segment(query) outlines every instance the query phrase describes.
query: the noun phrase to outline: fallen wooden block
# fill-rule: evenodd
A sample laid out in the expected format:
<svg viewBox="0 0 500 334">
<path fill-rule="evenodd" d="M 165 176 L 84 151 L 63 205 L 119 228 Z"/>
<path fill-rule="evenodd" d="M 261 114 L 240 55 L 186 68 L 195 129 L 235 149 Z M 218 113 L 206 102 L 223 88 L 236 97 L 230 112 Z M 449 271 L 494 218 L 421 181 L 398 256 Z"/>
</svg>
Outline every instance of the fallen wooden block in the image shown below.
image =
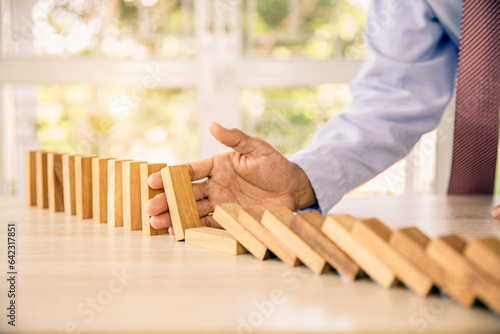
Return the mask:
<svg viewBox="0 0 500 334">
<path fill-rule="evenodd" d="M 234 239 L 228 231 L 216 228 L 202 226 L 200 227 L 192 228 L 185 230 L 185 240 L 186 244 L 220 252 L 232 255 L 237 255 L 249 252 L 235 239 Z"/>
<path fill-rule="evenodd" d="M 36 154 L 36 191 L 37 193 L 36 204 L 38 208 L 48 208 L 48 185 L 47 162 L 47 152 L 37 151 Z"/>
<path fill-rule="evenodd" d="M 161 174 L 164 185 L 167 201 L 172 222 L 172 225 L 175 235 L 177 241 L 184 240 L 184 231 L 187 229 L 201 226 L 195 198 L 187 165 L 178 165 L 176 166 L 167 166 L 161 170 Z"/>
<path fill-rule="evenodd" d="M 144 208 L 148 201 L 153 198 L 157 195 L 163 193 L 165 189 L 152 189 L 148 184 L 148 179 L 151 174 L 161 171 L 161 169 L 167 167 L 167 164 L 163 163 L 156 163 L 152 164 L 141 164 L 140 167 L 141 200 L 142 212 L 142 230 L 143 234 L 148 235 L 157 235 L 164 234 L 168 232 L 168 228 L 156 229 L 151 226 L 150 221 L 150 216 L 145 212 Z"/>
<path fill-rule="evenodd" d="M 363 271 L 376 282 L 384 288 L 388 288 L 397 284 L 395 272 L 385 264 L 382 260 L 377 257 L 362 244 L 351 235 L 352 229 L 356 221 L 351 215 L 328 215 L 323 224 L 321 229 L 324 234 L 331 240 L 352 259 L 356 262 Z"/>
<path fill-rule="evenodd" d="M 496 281 L 497 285 L 500 285 L 500 240 L 491 237 L 489 238 L 477 239 L 469 241 L 465 247 L 464 254 L 473 264 L 485 273 L 489 275 Z"/>
<path fill-rule="evenodd" d="M 226 230 L 252 254 L 259 260 L 263 260 L 270 257 L 270 253 L 264 244 L 256 238 L 239 223 L 238 220 L 239 214 L 241 210 L 241 206 L 236 203 L 225 203 L 217 205 L 214 211 L 213 218 Z"/>
<path fill-rule="evenodd" d="M 47 172 L 48 176 L 47 179 L 49 210 L 52 212 L 57 212 L 64 211 L 64 204 L 62 172 L 62 155 L 57 153 L 47 153 Z"/>
<path fill-rule="evenodd" d="M 63 175 L 63 188 L 64 206 L 64 210 L 66 214 L 71 215 L 76 215 L 76 204 L 75 181 L 75 155 L 64 154 L 62 155 Z"/>
<path fill-rule="evenodd" d="M 108 161 L 108 202 L 107 209 L 108 217 L 107 222 L 109 226 L 118 227 L 123 226 L 123 197 L 122 174 L 122 168 L 123 162 L 133 161 L 129 159 L 123 160 L 112 160 Z"/>
<path fill-rule="evenodd" d="M 76 214 L 79 219 L 88 219 L 92 218 L 92 159 L 95 156 L 75 156 L 75 192 L 76 210 Z"/>
<path fill-rule="evenodd" d="M 321 274 L 328 269 L 328 267 L 325 259 L 320 255 L 294 232 L 290 228 L 291 223 L 294 218 L 293 212 L 284 206 L 267 210 L 264 214 L 262 220 L 262 224 L 280 240 L 288 245 L 295 253 L 302 263 L 303 263 L 310 269 L 317 274 Z"/>
<path fill-rule="evenodd" d="M 26 206 L 36 206 L 36 199 L 37 195 L 36 188 L 36 151 L 25 151 L 25 190 Z"/>
<path fill-rule="evenodd" d="M 499 286 L 495 284 L 493 279 L 488 275 L 484 274 L 475 267 L 459 250 L 464 248 L 456 245 L 458 242 L 465 244 L 461 238 L 454 236 L 447 236 L 434 239 L 430 241 L 426 249 L 426 254 L 444 270 L 451 276 L 459 277 L 464 285 L 462 289 L 469 289 L 487 306 L 498 314 L 500 314 L 500 290 Z"/>
<path fill-rule="evenodd" d="M 425 249 L 431 240 L 416 227 L 409 228 L 397 230 L 392 233 L 390 240 L 390 244 L 415 265 L 430 276 L 439 288 L 445 292 L 449 296 L 463 306 L 469 308 L 474 304 L 475 298 L 474 294 L 469 289 L 464 289 L 465 285 L 462 281 L 460 283 L 461 277 L 451 276 L 427 256 Z"/>
<path fill-rule="evenodd" d="M 430 291 L 433 285 L 433 281 L 430 277 L 415 266 L 392 247 L 389 243 L 391 232 L 384 224 L 377 219 L 373 218 L 359 221 L 355 223 L 351 232 L 354 238 L 367 247 L 374 255 L 380 259 L 395 272 L 397 278 L 409 288 L 421 296 L 426 296 Z"/>
<path fill-rule="evenodd" d="M 324 220 L 320 213 L 314 210 L 304 211 L 298 213 L 291 222 L 290 227 L 293 231 L 307 243 L 333 267 L 338 272 L 342 274 L 350 280 L 354 280 L 358 274 L 360 270 L 359 266 L 336 245 L 324 234 L 321 231 Z"/>
<path fill-rule="evenodd" d="M 284 243 L 276 237 L 267 228 L 262 225 L 261 221 L 265 211 L 265 207 L 257 206 L 244 208 L 239 211 L 238 222 L 259 241 L 282 261 L 293 267 L 301 264 L 294 251 L 285 243 Z"/>
<path fill-rule="evenodd" d="M 107 223 L 107 204 L 108 182 L 107 174 L 108 172 L 108 161 L 115 159 L 111 158 L 102 158 L 96 157 L 92 159 L 92 215 L 94 222 L 99 223 Z"/>
<path fill-rule="evenodd" d="M 122 163 L 123 209 L 123 225 L 124 229 L 133 231 L 142 229 L 142 212 L 141 201 L 140 168 L 140 164 L 148 164 L 144 161 L 128 161 Z"/>
</svg>

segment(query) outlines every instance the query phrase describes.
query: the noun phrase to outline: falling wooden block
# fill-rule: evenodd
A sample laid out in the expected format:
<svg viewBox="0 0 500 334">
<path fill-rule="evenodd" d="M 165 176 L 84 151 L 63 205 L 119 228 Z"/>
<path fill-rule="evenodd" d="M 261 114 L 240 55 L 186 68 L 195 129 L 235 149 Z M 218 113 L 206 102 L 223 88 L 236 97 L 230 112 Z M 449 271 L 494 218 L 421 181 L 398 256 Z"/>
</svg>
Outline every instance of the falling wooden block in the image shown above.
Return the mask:
<svg viewBox="0 0 500 334">
<path fill-rule="evenodd" d="M 122 170 L 122 166 L 124 162 L 133 161 L 129 159 L 124 160 L 112 160 L 108 161 L 108 202 L 107 209 L 108 217 L 107 222 L 109 226 L 118 227 L 123 226 L 123 201 Z"/>
<path fill-rule="evenodd" d="M 124 229 L 133 231 L 142 229 L 142 217 L 141 196 L 140 173 L 140 165 L 148 163 L 144 161 L 128 161 L 122 163 L 123 207 L 123 225 Z"/>
<path fill-rule="evenodd" d="M 187 229 L 201 226 L 195 198 L 187 165 L 178 165 L 176 166 L 169 166 L 162 169 L 161 174 L 164 185 L 167 201 L 172 222 L 172 226 L 175 234 L 176 240 L 184 240 L 184 231 Z"/>
<path fill-rule="evenodd" d="M 157 195 L 163 193 L 165 189 L 154 189 L 149 186 L 148 181 L 149 176 L 154 173 L 161 171 L 161 169 L 166 167 L 168 165 L 164 163 L 155 163 L 153 164 L 141 164 L 140 167 L 141 200 L 142 212 L 142 230 L 143 234 L 148 235 L 157 235 L 164 234 L 168 232 L 168 228 L 157 229 L 153 228 L 150 224 L 150 216 L 145 212 L 144 208 L 148 201 L 153 198 Z"/>
<path fill-rule="evenodd" d="M 294 251 L 285 243 L 284 243 L 276 237 L 265 227 L 261 223 L 265 210 L 262 206 L 254 206 L 252 207 L 244 208 L 239 211 L 238 222 L 259 241 L 282 261 L 293 267 L 301 264 Z"/>
<path fill-rule="evenodd" d="M 216 228 L 202 226 L 200 227 L 192 228 L 185 230 L 185 240 L 186 244 L 220 252 L 232 255 L 237 255 L 249 252 L 235 239 L 234 239 L 228 231 Z"/>
<path fill-rule="evenodd" d="M 226 230 L 252 254 L 259 260 L 263 260 L 270 257 L 270 253 L 264 244 L 256 238 L 239 223 L 238 220 L 239 214 L 241 210 L 241 206 L 236 203 L 225 203 L 217 205 L 214 211 L 213 218 Z"/>
<path fill-rule="evenodd" d="M 57 212 L 64 211 L 64 204 L 62 172 L 62 155 L 55 153 L 47 153 L 47 172 L 48 192 L 49 210 L 53 212 Z"/>
<path fill-rule="evenodd" d="M 433 285 L 432 279 L 425 273 L 419 269 L 409 261 L 389 244 L 389 240 L 391 235 L 391 230 L 377 219 L 373 218 L 355 222 L 353 227 L 351 233 L 354 238 L 364 245 L 370 251 L 390 268 L 395 272 L 397 278 L 409 288 L 421 296 L 426 296 L 430 291 Z"/>
<path fill-rule="evenodd" d="M 363 271 L 376 282 L 384 288 L 388 288 L 397 284 L 395 272 L 388 267 L 382 260 L 377 257 L 362 244 L 355 239 L 351 234 L 352 229 L 356 221 L 352 216 L 344 214 L 345 215 L 328 215 L 324 221 L 321 229 L 324 234 L 331 240 L 352 259 L 356 262 Z"/>
<path fill-rule="evenodd" d="M 94 222 L 99 223 L 107 223 L 107 204 L 108 182 L 107 174 L 108 172 L 108 161 L 115 159 L 110 158 L 104 158 L 94 157 L 92 160 L 92 215 Z"/>
<path fill-rule="evenodd" d="M 288 245 L 295 253 L 302 263 L 303 263 L 310 269 L 317 274 L 321 274 L 328 268 L 325 259 L 320 255 L 294 232 L 290 228 L 291 223 L 294 218 L 293 212 L 285 207 L 279 207 L 266 210 L 262 219 L 262 224 L 280 240 Z"/>
<path fill-rule="evenodd" d="M 449 236 L 432 239 L 429 243 L 426 249 L 426 254 L 436 263 L 451 276 L 460 277 L 464 285 L 463 289 L 469 289 L 487 306 L 498 314 L 500 314 L 500 288 L 489 275 L 484 274 L 468 260 L 459 249 L 463 249 L 463 247 L 457 247 L 457 242 L 465 243 L 458 236 Z"/>
<path fill-rule="evenodd" d="M 92 159 L 95 156 L 75 156 L 75 194 L 76 210 L 76 214 L 79 219 L 88 219 L 92 218 Z"/>
<path fill-rule="evenodd" d="M 66 214 L 71 215 L 76 215 L 76 203 L 75 180 L 75 155 L 64 154 L 62 155 L 63 177 L 63 186 L 64 206 L 64 210 Z"/>
<path fill-rule="evenodd" d="M 321 231 L 324 219 L 317 211 L 313 210 L 309 211 L 302 211 L 295 216 L 290 225 L 291 229 L 308 244 L 332 266 L 336 270 L 351 280 L 355 279 L 360 270 L 359 266 L 325 235 Z"/>
<path fill-rule="evenodd" d="M 430 239 L 416 227 L 411 227 L 392 232 L 390 240 L 390 244 L 415 265 L 430 276 L 439 288 L 464 307 L 470 307 L 474 304 L 475 298 L 474 294 L 469 289 L 464 289 L 465 285 L 460 282 L 461 277 L 452 276 L 448 275 L 443 269 L 428 257 L 425 251 Z"/>
<path fill-rule="evenodd" d="M 489 275 L 496 281 L 497 285 L 500 285 L 500 240 L 491 237 L 489 238 L 477 239 L 469 241 L 465 247 L 464 254 L 473 264 L 485 273 Z"/>
<path fill-rule="evenodd" d="M 47 152 L 37 151 L 36 154 L 36 185 L 37 197 L 36 202 L 38 208 L 48 208 L 48 184 L 47 161 Z"/>
<path fill-rule="evenodd" d="M 25 151 L 25 188 L 26 206 L 36 206 L 36 199 L 37 195 L 36 188 L 36 151 Z"/>
</svg>

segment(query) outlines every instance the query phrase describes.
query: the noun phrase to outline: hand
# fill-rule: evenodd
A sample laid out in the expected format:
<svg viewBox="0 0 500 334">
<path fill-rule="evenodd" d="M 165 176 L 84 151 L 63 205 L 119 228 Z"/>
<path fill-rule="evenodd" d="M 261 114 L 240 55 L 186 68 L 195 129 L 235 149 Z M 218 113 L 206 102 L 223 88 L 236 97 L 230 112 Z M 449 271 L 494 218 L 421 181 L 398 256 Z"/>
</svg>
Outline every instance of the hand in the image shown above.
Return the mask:
<svg viewBox="0 0 500 334">
<path fill-rule="evenodd" d="M 496 218 L 500 218 L 500 205 L 499 205 L 494 208 L 493 209 L 491 213 L 492 217 Z"/>
<path fill-rule="evenodd" d="M 217 205 L 221 203 L 234 202 L 238 203 L 243 207 L 258 205 L 269 207 L 285 206 L 293 210 L 304 208 L 315 203 L 315 195 L 306 175 L 298 166 L 291 162 L 264 140 L 249 136 L 240 130 L 236 129 L 227 129 L 216 123 L 212 123 L 209 129 L 212 135 L 222 144 L 233 149 L 233 151 L 217 155 L 209 159 L 192 162 L 187 164 L 192 181 L 204 180 L 200 182 L 193 183 L 193 188 L 201 223 L 205 226 L 220 227 L 211 215 Z M 173 234 L 172 224 L 165 194 L 159 194 L 148 202 L 144 209 L 151 216 L 150 223 L 156 229 L 169 227 L 169 232 Z M 153 189 L 163 189 L 163 183 L 159 172 L 151 175 L 148 182 Z"/>
</svg>

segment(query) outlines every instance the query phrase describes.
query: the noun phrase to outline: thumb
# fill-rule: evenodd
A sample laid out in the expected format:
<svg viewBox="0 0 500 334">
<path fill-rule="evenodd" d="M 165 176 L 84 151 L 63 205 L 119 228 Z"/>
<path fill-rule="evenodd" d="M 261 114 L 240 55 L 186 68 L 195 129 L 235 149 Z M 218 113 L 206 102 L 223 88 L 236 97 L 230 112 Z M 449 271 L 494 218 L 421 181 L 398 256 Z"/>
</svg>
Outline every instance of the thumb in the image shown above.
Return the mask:
<svg viewBox="0 0 500 334">
<path fill-rule="evenodd" d="M 255 138 L 249 136 L 241 130 L 237 129 L 228 129 L 216 122 L 210 124 L 209 129 L 213 137 L 218 141 L 224 145 L 231 148 L 235 151 L 243 155 L 247 155 L 251 153 L 255 150 Z"/>
</svg>

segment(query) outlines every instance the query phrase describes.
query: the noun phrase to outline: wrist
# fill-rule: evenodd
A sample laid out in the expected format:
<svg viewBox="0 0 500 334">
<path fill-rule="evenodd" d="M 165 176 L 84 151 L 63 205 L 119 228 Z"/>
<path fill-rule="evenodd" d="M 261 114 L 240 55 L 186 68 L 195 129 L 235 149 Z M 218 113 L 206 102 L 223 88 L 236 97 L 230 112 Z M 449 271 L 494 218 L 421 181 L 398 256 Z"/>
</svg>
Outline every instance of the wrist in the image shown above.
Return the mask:
<svg viewBox="0 0 500 334">
<path fill-rule="evenodd" d="M 314 191 L 310 182 L 307 176 L 303 170 L 299 166 L 294 163 L 291 164 L 294 166 L 295 172 L 296 185 L 293 193 L 295 205 L 295 210 L 298 210 L 306 208 L 315 204 L 317 201 Z"/>
</svg>

